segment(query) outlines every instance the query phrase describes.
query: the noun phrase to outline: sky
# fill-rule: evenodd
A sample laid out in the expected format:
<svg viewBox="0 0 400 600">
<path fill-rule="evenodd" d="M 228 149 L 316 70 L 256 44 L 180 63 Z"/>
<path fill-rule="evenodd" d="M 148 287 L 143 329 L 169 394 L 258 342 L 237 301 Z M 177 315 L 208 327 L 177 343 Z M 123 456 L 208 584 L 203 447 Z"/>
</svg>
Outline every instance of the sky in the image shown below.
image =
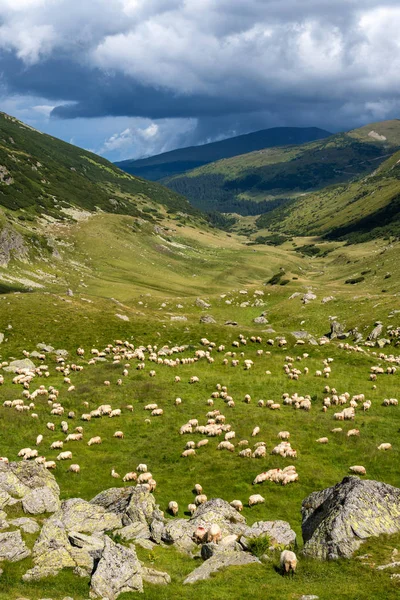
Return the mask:
<svg viewBox="0 0 400 600">
<path fill-rule="evenodd" d="M 151 155 L 179 147 L 209 142 L 251 131 L 278 126 L 318 126 L 333 132 L 354 128 L 370 122 L 400 117 L 400 0 L 105 0 L 0 0 L 0 109 L 43 131 L 100 154 L 114 161 Z"/>
</svg>

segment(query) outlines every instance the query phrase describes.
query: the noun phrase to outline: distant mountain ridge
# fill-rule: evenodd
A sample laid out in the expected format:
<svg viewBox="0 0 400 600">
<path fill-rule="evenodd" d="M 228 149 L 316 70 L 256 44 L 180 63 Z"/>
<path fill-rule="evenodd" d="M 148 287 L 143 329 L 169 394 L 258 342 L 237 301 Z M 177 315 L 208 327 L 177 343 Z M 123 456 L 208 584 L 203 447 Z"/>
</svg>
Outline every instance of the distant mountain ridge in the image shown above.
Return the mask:
<svg viewBox="0 0 400 600">
<path fill-rule="evenodd" d="M 154 181 L 180 174 L 215 161 L 271 147 L 303 144 L 308 142 L 325 138 L 332 134 L 328 131 L 315 127 L 300 128 L 296 127 L 278 127 L 258 131 L 202 145 L 178 149 L 139 160 L 127 160 L 114 163 L 120 168 L 128 173 Z"/>
<path fill-rule="evenodd" d="M 297 199 L 306 194 L 334 185 L 346 183 L 373 172 L 379 164 L 400 148 L 400 119 L 370 124 L 348 132 L 335 134 L 323 139 L 299 145 L 292 145 L 269 148 L 214 162 L 180 175 L 164 179 L 163 183 L 175 191 L 185 196 L 197 208 L 208 211 L 215 210 L 227 213 L 238 213 L 244 215 L 255 215 L 269 212 Z"/>
</svg>

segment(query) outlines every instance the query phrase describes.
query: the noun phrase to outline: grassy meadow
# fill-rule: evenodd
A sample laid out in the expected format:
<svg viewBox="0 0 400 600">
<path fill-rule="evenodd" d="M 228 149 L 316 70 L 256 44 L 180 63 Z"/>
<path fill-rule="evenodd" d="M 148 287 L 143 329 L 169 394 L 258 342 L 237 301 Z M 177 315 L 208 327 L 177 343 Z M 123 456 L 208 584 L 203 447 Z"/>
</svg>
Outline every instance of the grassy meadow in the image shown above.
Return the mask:
<svg viewBox="0 0 400 600">
<path fill-rule="evenodd" d="M 164 222 L 165 231 L 157 234 L 149 224 L 138 225 L 134 217 L 100 214 L 75 224 L 49 227 L 49 234 L 64 242 L 58 246 L 62 260 L 26 265 L 18 262 L 2 274 L 12 275 L 15 287 L 26 277 L 45 286 L 26 293 L 5 293 L 0 296 L 0 330 L 6 337 L 0 348 L 1 361 L 23 358 L 22 350 L 33 351 L 40 342 L 69 351 L 68 363 L 82 364 L 84 370 L 69 375 L 76 390 L 68 392 L 61 373 L 57 372 L 54 353 L 46 356 L 50 377 L 35 381 L 32 390 L 41 383 L 57 387 L 65 411 L 75 410 L 76 420 L 51 415 L 45 396 L 35 399 L 37 418 L 2 406 L 4 401 L 18 398 L 21 392 L 8 373 L 0 390 L 0 455 L 15 461 L 21 447 L 34 447 L 37 434 L 45 435 L 39 451 L 53 461 L 59 452 L 50 449 L 51 442 L 64 439 L 59 423 L 68 419 L 70 431 L 79 424 L 84 426 L 84 441 L 64 443 L 82 469 L 79 475 L 67 472 L 69 461 L 58 463 L 54 474 L 60 486 L 62 498 L 80 497 L 88 500 L 106 488 L 125 485 L 121 477 L 144 461 L 157 482 L 155 497 L 164 512 L 170 499 L 179 502 L 179 517 L 186 517 L 187 505 L 193 501 L 193 485 L 200 482 L 208 498 L 241 499 L 249 525 L 258 520 L 286 519 L 297 533 L 299 565 L 295 578 L 283 578 L 277 570 L 278 553 L 265 564 L 230 569 L 192 587 L 181 583 L 197 563 L 171 548 L 156 547 L 153 551 L 136 548 L 144 564 L 169 572 L 173 582 L 165 588 L 145 584 L 144 598 L 246 598 L 297 599 L 303 594 L 317 594 L 320 598 L 377 599 L 399 597 L 399 584 L 388 571 L 378 572 L 372 567 L 389 562 L 392 550 L 400 545 L 400 536 L 368 541 L 357 553 L 369 559 L 321 563 L 301 556 L 301 501 L 310 493 L 338 483 L 355 463 L 365 465 L 368 477 L 400 487 L 400 408 L 382 406 L 383 398 L 398 397 L 398 375 L 380 375 L 375 383 L 368 380 L 371 366 L 383 364 L 377 348 L 365 348 L 364 354 L 339 349 L 337 340 L 326 345 L 296 345 L 292 332 L 303 329 L 318 338 L 329 331 L 330 317 L 336 316 L 348 329 L 357 327 L 365 337 L 379 318 L 386 326 L 397 323 L 399 267 L 399 246 L 381 241 L 355 246 L 333 242 L 326 257 L 312 259 L 297 252 L 291 241 L 277 248 L 246 245 L 243 237 Z M 131 361 L 128 376 L 123 378 L 124 361 L 114 365 L 112 359 L 88 366 L 92 347 L 101 350 L 118 339 L 138 345 L 186 345 L 185 351 L 172 357 L 193 357 L 202 337 L 226 347 L 224 352 L 211 351 L 215 363 L 209 364 L 204 358 L 193 364 L 171 367 L 146 361 L 145 370 L 136 370 L 137 360 Z M 23 584 L 21 577 L 31 565 L 30 558 L 15 564 L 4 564 L 0 584 L 0 599 L 88 599 L 88 580 L 66 572 L 53 579 Z M 216 448 L 221 438 L 213 438 L 191 458 L 180 457 L 187 441 L 203 439 L 199 434 L 179 435 L 179 427 L 193 417 L 206 424 L 208 410 L 219 409 L 236 433 L 235 444 L 243 439 L 266 442 L 267 456 L 263 459 L 246 459 Z M 352 395 L 363 393 L 373 402 L 369 413 L 357 409 L 355 421 L 334 422 L 335 406 L 322 413 L 325 384 Z M 300 481 L 284 487 L 268 482 L 253 487 L 252 481 L 259 472 L 291 464 L 296 466 Z M 283 392 L 311 395 L 313 407 L 309 413 L 283 404 L 278 412 L 256 406 L 259 399 L 281 401 Z M 280 430 L 288 430 L 299 458 L 289 460 L 270 454 Z M 80 415 L 106 403 L 122 410 L 122 416 L 81 422 Z M 206 403 L 218 383 L 226 386 L 236 405 L 229 409 L 222 399 L 215 399 L 213 408 Z M 298 381 L 288 379 L 282 368 L 289 355 L 298 369 L 310 368 Z M 314 375 L 327 357 L 333 358 L 329 380 Z M 305 306 L 299 297 L 289 299 L 294 292 L 314 291 L 318 298 Z M 264 285 L 279 269 L 285 269 L 286 285 Z M 246 500 L 257 491 L 265 497 L 265 504 L 249 508 Z M 222 364 L 227 351 L 236 351 L 240 364 L 236 367 Z M 156 402 L 165 414 L 152 418 L 144 405 Z M 267 346 L 267 339 L 285 335 L 287 347 Z M 207 311 L 194 305 L 198 295 L 212 305 Z M 252 320 L 265 311 L 269 324 L 255 325 Z M 344 282 L 366 271 L 363 281 L 354 286 Z M 241 333 L 249 341 L 238 349 L 231 346 Z M 393 449 L 385 453 L 376 449 L 381 442 L 392 442 Z M 87 447 L 88 439 L 100 434 L 103 444 Z M 203 314 L 213 315 L 217 324 L 199 323 Z M 346 438 L 347 429 L 360 428 L 360 437 Z M 319 243 L 318 239 L 296 238 L 294 244 Z M 382 352 L 399 355 L 399 348 L 388 345 Z M 116 429 L 124 431 L 124 440 L 112 438 Z M 78 345 L 86 349 L 83 359 L 75 355 Z M 57 424 L 54 433 L 45 428 L 48 420 Z M 243 360 L 252 359 L 254 366 L 246 372 Z M 250 342 L 251 335 L 262 336 L 262 344 Z M 330 438 L 326 446 L 314 441 L 323 436 Z M 30 548 L 36 537 L 23 534 Z M 250 434 L 257 424 L 261 431 L 255 439 Z M 330 433 L 334 426 L 343 426 L 341 434 Z M 111 478 L 112 467 L 122 476 L 118 479 Z M 200 378 L 197 384 L 188 383 L 193 374 Z M 224 325 L 228 319 L 238 322 L 237 327 Z M 250 405 L 243 402 L 245 394 L 252 395 Z M 325 304 L 320 301 L 329 295 L 335 298 Z M 74 296 L 66 296 L 66 287 L 73 289 Z M 177 397 L 183 398 L 180 407 L 173 404 Z M 126 593 L 121 600 L 135 597 Z"/>
</svg>

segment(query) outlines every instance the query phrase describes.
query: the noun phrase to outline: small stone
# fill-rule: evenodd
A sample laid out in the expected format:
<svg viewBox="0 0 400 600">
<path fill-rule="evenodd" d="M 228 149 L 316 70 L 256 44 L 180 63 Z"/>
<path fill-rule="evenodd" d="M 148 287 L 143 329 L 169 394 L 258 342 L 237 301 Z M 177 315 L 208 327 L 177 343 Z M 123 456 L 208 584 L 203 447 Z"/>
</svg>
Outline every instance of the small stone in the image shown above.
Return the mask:
<svg viewBox="0 0 400 600">
<path fill-rule="evenodd" d="M 142 579 L 148 583 L 159 585 L 166 585 L 171 582 L 171 578 L 169 574 L 165 572 L 158 571 L 152 568 L 142 567 Z"/>
</svg>

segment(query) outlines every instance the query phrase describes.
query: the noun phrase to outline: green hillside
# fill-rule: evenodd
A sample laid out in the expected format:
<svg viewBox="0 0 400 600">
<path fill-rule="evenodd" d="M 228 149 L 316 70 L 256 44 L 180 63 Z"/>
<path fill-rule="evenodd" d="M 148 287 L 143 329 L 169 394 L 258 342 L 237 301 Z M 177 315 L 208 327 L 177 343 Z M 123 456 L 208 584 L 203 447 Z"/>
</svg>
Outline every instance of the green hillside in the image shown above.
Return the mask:
<svg viewBox="0 0 400 600">
<path fill-rule="evenodd" d="M 299 146 L 288 146 L 284 148 L 272 148 L 246 154 L 207 165 L 183 175 L 163 180 L 173 190 L 186 196 L 196 207 L 208 210 L 212 209 L 224 212 L 234 212 L 244 215 L 253 215 L 268 212 L 286 204 L 306 193 L 340 183 L 348 182 L 358 177 L 366 175 L 375 170 L 379 164 L 400 147 L 400 120 L 393 120 L 369 125 L 346 133 L 340 133 L 324 139 Z"/>
<path fill-rule="evenodd" d="M 103 158 L 40 132 L 4 113 L 0 113 L 0 206 L 18 212 L 21 218 L 31 219 L 39 216 L 43 213 L 54 218 L 66 218 L 65 209 L 76 208 L 91 211 L 100 210 L 115 213 L 146 216 L 146 206 L 154 209 L 158 205 L 176 212 L 181 211 L 192 214 L 199 214 L 184 198 L 160 185 L 128 175 Z"/>
<path fill-rule="evenodd" d="M 257 227 L 268 228 L 288 234 L 303 235 L 322 235 L 330 239 L 346 239 L 350 241 L 361 241 L 383 236 L 400 236 L 400 152 L 396 152 L 371 174 L 346 185 L 336 185 L 307 195 L 278 209 L 260 216 L 257 220 Z"/>
<path fill-rule="evenodd" d="M 135 160 L 126 160 L 115 164 L 126 172 L 151 180 L 157 180 L 176 175 L 215 161 L 270 147 L 292 144 L 301 144 L 311 141 L 324 138 L 332 134 L 324 130 L 314 127 L 305 128 L 287 127 L 277 127 L 238 136 L 224 140 L 201 145 L 178 149 L 143 159 Z"/>
</svg>

